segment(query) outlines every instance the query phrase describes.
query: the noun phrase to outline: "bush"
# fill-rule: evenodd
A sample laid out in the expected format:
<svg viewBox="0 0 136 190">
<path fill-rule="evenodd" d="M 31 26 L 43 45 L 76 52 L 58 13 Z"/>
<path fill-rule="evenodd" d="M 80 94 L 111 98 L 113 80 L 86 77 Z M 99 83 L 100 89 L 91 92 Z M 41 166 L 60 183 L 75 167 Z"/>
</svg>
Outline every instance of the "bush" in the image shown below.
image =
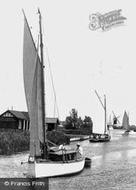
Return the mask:
<svg viewBox="0 0 136 190">
<path fill-rule="evenodd" d="M 48 131 L 47 136 L 48 140 L 49 140 L 57 145 L 64 144 L 62 143 L 69 144 L 70 140 L 67 136 L 65 136 L 63 132 L 55 131 L 56 130 L 52 131 Z"/>
</svg>

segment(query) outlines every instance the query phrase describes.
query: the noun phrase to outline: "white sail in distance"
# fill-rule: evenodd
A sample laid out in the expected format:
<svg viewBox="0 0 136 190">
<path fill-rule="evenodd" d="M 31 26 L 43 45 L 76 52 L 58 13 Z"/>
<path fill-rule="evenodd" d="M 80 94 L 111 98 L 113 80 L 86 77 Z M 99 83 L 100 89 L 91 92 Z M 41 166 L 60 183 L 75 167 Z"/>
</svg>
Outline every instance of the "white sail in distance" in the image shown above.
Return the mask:
<svg viewBox="0 0 136 190">
<path fill-rule="evenodd" d="M 129 118 L 125 110 L 123 117 L 122 125 L 124 129 L 129 130 Z"/>
</svg>

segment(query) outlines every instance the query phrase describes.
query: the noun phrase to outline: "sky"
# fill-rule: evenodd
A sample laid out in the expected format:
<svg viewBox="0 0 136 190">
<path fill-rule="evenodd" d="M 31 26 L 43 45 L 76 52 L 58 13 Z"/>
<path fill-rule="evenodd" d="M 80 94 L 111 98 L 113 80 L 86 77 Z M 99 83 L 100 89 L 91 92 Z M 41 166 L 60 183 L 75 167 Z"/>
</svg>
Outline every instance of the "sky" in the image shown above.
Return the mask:
<svg viewBox="0 0 136 190">
<path fill-rule="evenodd" d="M 85 115 L 92 117 L 94 122 L 97 127 L 102 129 L 104 125 L 104 111 L 94 91 L 96 89 L 103 101 L 103 95 L 106 94 L 107 106 L 107 114 L 108 119 L 113 110 L 122 123 L 124 109 L 128 112 L 131 124 L 136 124 L 136 91 L 135 87 L 136 75 L 135 76 L 136 62 L 136 24 L 135 20 L 136 16 L 135 5 L 135 1 L 112 0 L 105 0 L 101 1 L 97 0 L 64 0 L 60 0 L 56 1 L 50 0 L 9 1 L 5 0 L 0 7 L 0 21 L 1 25 L 0 36 L 0 84 L 1 88 L 0 99 L 0 111 L 1 113 L 9 109 L 13 109 L 23 111 L 27 110 L 24 91 L 23 80 L 23 31 L 24 21 L 22 11 L 24 9 L 27 19 L 34 37 L 34 41 L 37 42 L 37 36 L 38 30 L 37 26 L 38 21 L 37 8 L 39 7 L 41 11 L 43 24 L 44 48 L 45 78 L 45 85 L 46 115 L 50 117 L 54 117 L 54 97 L 50 74 L 49 59 L 53 76 L 55 90 L 56 94 L 60 120 L 64 120 L 68 116 L 71 109 L 74 108 L 78 111 L 78 115 L 84 118 Z M 127 18 L 122 26 L 114 27 L 109 30 L 104 32 L 100 29 L 95 31 L 89 30 L 89 15 L 96 13 L 104 14 L 117 9 L 122 9 L 121 15 Z"/>
</svg>

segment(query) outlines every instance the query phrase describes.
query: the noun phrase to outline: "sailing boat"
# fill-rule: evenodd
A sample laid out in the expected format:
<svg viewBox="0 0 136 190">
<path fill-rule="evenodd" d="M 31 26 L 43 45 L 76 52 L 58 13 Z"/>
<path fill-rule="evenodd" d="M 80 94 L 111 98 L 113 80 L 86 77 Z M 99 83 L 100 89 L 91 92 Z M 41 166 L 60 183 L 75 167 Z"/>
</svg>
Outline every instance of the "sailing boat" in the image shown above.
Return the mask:
<svg viewBox="0 0 136 190">
<path fill-rule="evenodd" d="M 30 119 L 30 155 L 28 161 L 29 166 L 32 166 L 33 170 L 32 176 L 37 178 L 44 177 L 51 177 L 72 174 L 82 171 L 84 167 L 85 162 L 85 158 L 83 156 L 77 157 L 76 151 L 71 149 L 65 149 L 65 154 L 64 156 L 64 152 L 57 147 L 49 148 L 48 143 L 46 132 L 47 128 L 45 118 L 45 100 L 44 93 L 45 89 L 44 80 L 44 70 L 43 55 L 42 28 L 41 19 L 42 19 L 41 15 L 40 10 L 38 10 L 39 18 L 39 22 L 40 44 L 40 56 L 38 51 L 38 47 L 36 48 L 29 26 L 25 15 L 23 10 L 24 18 L 24 33 L 23 56 L 23 64 L 24 84 L 26 100 Z M 65 156 L 65 160 L 64 157 Z"/>
<path fill-rule="evenodd" d="M 89 140 L 91 142 L 106 142 L 110 141 L 111 137 L 108 133 L 107 124 L 107 115 L 106 111 L 107 113 L 106 108 L 106 97 L 104 94 L 104 105 L 103 102 L 102 103 L 101 99 L 96 90 L 95 91 L 95 92 L 104 110 L 104 120 L 105 118 L 104 125 L 104 134 L 94 133 L 91 134 Z"/>
<path fill-rule="evenodd" d="M 123 116 L 122 125 L 123 129 L 125 129 L 125 132 L 121 135 L 126 135 L 124 136 L 129 135 L 130 129 L 129 121 L 129 117 L 126 111 L 125 111 Z"/>
</svg>

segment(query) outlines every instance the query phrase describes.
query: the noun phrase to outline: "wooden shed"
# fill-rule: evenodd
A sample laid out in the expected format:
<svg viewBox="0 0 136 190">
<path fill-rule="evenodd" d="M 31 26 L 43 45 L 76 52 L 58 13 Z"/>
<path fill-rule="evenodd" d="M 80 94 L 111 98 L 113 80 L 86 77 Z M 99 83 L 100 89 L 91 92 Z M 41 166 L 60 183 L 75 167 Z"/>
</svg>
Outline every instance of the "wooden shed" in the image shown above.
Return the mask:
<svg viewBox="0 0 136 190">
<path fill-rule="evenodd" d="M 60 123 L 58 118 L 51 118 L 47 117 L 46 119 L 47 129 L 48 131 L 57 130 L 57 127 Z"/>
<path fill-rule="evenodd" d="M 29 125 L 30 121 L 29 120 L 29 116 L 28 112 L 21 111 L 9 110 L 8 110 L 6 111 L 0 115 L 0 128 L 11 129 L 30 130 L 29 129 Z M 59 124 L 59 119 L 57 118 L 52 118 L 48 117 L 46 118 L 47 130 L 50 131 L 55 130 Z"/>
<path fill-rule="evenodd" d="M 14 129 L 29 130 L 29 119 L 28 112 L 20 111 L 10 110 L 8 110 L 6 111 L 0 115 L 0 128 L 10 129 Z"/>
</svg>

